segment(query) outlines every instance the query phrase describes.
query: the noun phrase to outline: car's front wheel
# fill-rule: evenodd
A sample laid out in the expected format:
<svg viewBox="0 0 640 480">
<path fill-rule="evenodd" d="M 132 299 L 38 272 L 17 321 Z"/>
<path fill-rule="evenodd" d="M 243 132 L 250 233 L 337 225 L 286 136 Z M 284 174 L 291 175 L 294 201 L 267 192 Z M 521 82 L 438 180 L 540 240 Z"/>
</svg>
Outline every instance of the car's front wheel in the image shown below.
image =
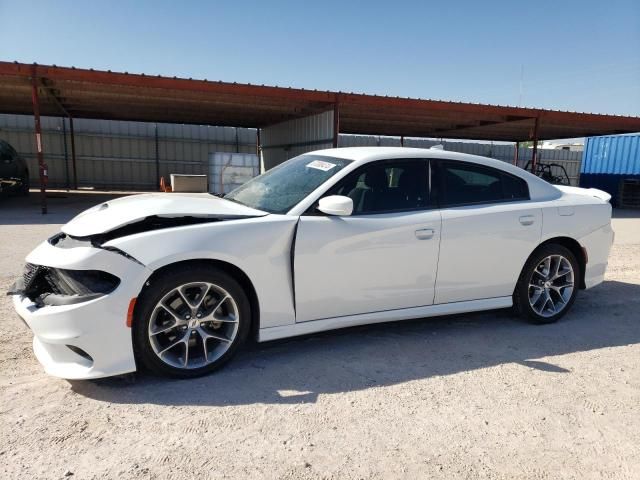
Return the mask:
<svg viewBox="0 0 640 480">
<path fill-rule="evenodd" d="M 166 272 L 153 279 L 138 299 L 135 312 L 134 343 L 139 361 L 156 374 L 187 378 L 207 374 L 218 368 L 231 358 L 248 334 L 251 315 L 249 302 L 240 284 L 225 272 L 211 267 L 194 267 L 190 265 L 183 269 Z"/>
<path fill-rule="evenodd" d="M 534 323 L 542 324 L 555 322 L 568 312 L 575 299 L 580 281 L 579 277 L 580 273 L 579 265 L 574 254 L 564 246 L 556 244 L 548 244 L 535 251 L 524 266 L 514 293 L 514 304 L 518 312 Z"/>
</svg>

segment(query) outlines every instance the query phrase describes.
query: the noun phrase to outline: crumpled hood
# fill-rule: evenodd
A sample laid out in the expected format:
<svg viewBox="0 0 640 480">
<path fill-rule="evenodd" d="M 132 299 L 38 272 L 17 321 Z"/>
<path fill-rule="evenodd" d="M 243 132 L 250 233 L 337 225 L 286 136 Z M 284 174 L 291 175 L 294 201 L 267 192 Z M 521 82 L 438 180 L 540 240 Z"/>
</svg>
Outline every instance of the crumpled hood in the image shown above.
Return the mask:
<svg viewBox="0 0 640 480">
<path fill-rule="evenodd" d="M 82 212 L 61 228 L 64 233 L 73 237 L 84 237 L 106 233 L 115 229 L 143 220 L 148 217 L 173 218 L 187 217 L 221 219 L 255 217 L 267 215 L 267 212 L 258 210 L 208 194 L 194 193 L 153 193 L 127 196 L 105 202 Z"/>
</svg>

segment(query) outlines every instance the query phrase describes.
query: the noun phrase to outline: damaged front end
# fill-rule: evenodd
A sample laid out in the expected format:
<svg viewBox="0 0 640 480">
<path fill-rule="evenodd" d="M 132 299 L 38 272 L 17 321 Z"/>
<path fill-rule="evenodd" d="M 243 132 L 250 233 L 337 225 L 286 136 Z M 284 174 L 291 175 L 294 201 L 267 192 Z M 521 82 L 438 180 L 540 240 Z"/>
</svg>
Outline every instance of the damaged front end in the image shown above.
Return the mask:
<svg viewBox="0 0 640 480">
<path fill-rule="evenodd" d="M 120 278 L 103 270 L 57 268 L 33 263 L 26 263 L 23 277 L 17 280 L 7 293 L 9 295 L 17 295 L 28 298 L 38 307 L 71 305 L 95 299 L 113 292 L 120 283 Z M 67 249 L 86 248 L 112 252 L 144 267 L 142 263 L 127 253 L 115 247 L 104 245 L 110 241 L 118 238 L 149 231 L 221 221 L 219 218 L 186 216 L 171 218 L 152 215 L 109 231 L 80 237 L 61 232 L 49 238 L 46 243 L 56 249 Z"/>
<path fill-rule="evenodd" d="M 75 240 L 58 234 L 36 247 L 27 257 L 23 274 L 9 291 L 16 312 L 33 334 L 33 344 L 35 355 L 49 374 L 63 378 L 78 379 L 95 378 L 136 370 L 131 341 L 131 328 L 126 324 L 128 303 L 137 295 L 151 272 L 143 265 L 112 250 L 95 247 L 89 241 Z"/>
<path fill-rule="evenodd" d="M 74 270 L 55 268 L 27 263 L 24 270 L 23 277 L 17 280 L 8 292 L 8 295 L 17 295 L 28 298 L 38 307 L 70 305 L 95 299 L 113 292 L 121 282 L 119 278 L 107 272 L 96 270 Z"/>
<path fill-rule="evenodd" d="M 95 299 L 113 292 L 120 283 L 120 278 L 103 270 L 58 268 L 32 263 L 27 263 L 24 270 L 23 277 L 17 280 L 7 293 L 28 298 L 38 307 L 70 305 Z M 153 215 L 109 231 L 80 237 L 61 232 L 49 238 L 46 243 L 56 249 L 93 249 L 114 253 L 143 267 L 142 263 L 127 253 L 115 247 L 106 245 L 109 241 L 119 238 L 149 231 L 222 221 L 222 219 L 213 217 L 199 217 L 187 216 L 166 218 Z"/>
</svg>

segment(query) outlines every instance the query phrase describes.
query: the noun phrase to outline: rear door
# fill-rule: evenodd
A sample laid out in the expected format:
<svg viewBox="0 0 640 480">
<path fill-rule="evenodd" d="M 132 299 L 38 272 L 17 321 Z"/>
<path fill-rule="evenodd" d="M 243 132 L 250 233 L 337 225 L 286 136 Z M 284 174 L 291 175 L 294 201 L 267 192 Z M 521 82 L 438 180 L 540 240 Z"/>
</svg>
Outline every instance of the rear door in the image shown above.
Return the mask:
<svg viewBox="0 0 640 480">
<path fill-rule="evenodd" d="M 325 195 L 348 195 L 354 200 L 354 213 L 350 216 L 341 217 L 325 215 L 314 211 L 300 217 L 295 243 L 294 268 L 296 307 L 296 321 L 300 322 L 342 316 L 428 305 L 433 303 L 440 233 L 440 213 L 428 195 L 429 171 L 427 160 L 373 162 L 353 172 Z"/>
<path fill-rule="evenodd" d="M 540 242 L 542 219 L 541 209 L 529 200 L 528 188 L 525 181 L 500 170 L 473 163 L 454 161 L 434 161 L 437 173 L 438 194 L 441 205 L 442 223 L 441 244 L 435 298 L 436 304 L 507 296 L 511 296 L 522 268 L 527 258 Z"/>
</svg>

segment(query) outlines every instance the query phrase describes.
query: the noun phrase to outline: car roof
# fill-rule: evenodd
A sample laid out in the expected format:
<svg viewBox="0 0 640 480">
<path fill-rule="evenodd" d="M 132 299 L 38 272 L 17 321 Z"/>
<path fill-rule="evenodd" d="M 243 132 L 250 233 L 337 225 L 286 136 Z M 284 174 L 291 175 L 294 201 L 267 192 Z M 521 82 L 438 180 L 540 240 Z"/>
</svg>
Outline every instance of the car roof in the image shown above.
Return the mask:
<svg viewBox="0 0 640 480">
<path fill-rule="evenodd" d="M 468 162 L 495 168 L 524 179 L 529 185 L 531 200 L 539 200 L 554 199 L 561 196 L 562 192 L 547 182 L 525 170 L 509 163 L 496 159 L 463 153 L 447 151 L 439 148 L 426 149 L 422 148 L 400 147 L 377 147 L 351 147 L 327 149 L 309 152 L 309 154 L 352 160 L 356 165 L 361 165 L 378 160 L 388 160 L 414 158 L 429 158 Z"/>
<path fill-rule="evenodd" d="M 436 158 L 466 161 L 501 167 L 507 163 L 497 160 L 479 156 L 456 152 L 447 151 L 437 148 L 426 149 L 422 148 L 400 147 L 377 147 L 351 147 L 327 149 L 310 152 L 315 155 L 321 155 L 330 157 L 346 159 L 361 163 L 368 163 L 369 161 L 385 159 L 428 158 Z"/>
</svg>

